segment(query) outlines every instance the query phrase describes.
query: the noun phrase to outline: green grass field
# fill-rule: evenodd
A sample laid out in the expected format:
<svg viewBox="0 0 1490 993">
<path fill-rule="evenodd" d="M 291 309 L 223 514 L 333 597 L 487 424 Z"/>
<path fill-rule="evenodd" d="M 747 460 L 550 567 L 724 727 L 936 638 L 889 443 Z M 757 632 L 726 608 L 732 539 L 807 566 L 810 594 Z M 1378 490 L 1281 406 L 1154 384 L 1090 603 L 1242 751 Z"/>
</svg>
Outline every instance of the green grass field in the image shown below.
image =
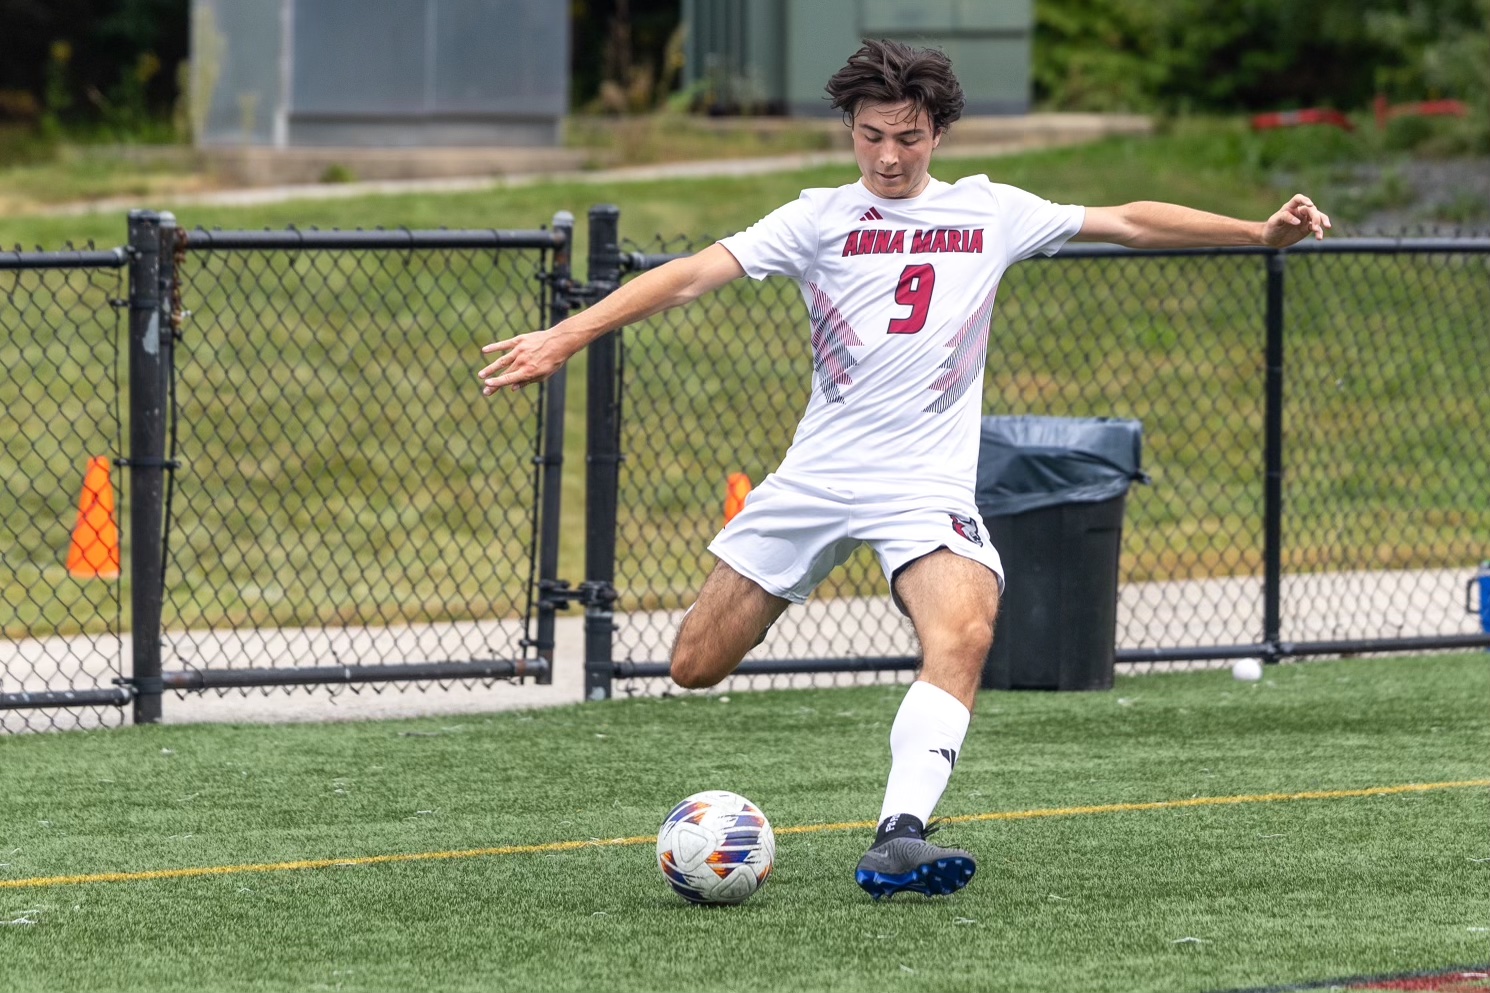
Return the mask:
<svg viewBox="0 0 1490 993">
<path fill-rule="evenodd" d="M 1160 136 L 1110 139 L 1088 145 L 991 158 L 960 158 L 940 163 L 933 173 L 947 178 L 981 172 L 1060 202 L 1103 204 L 1158 197 L 1239 216 L 1266 216 L 1287 197 L 1275 184 L 1280 168 L 1301 182 L 1323 182 L 1331 165 L 1369 158 L 1371 153 L 1345 136 L 1315 131 L 1250 133 L 1242 121 L 1186 121 Z M 635 238 L 731 233 L 792 198 L 804 187 L 842 184 L 857 176 L 852 163 L 757 176 L 606 184 L 553 182 L 507 189 L 446 194 L 403 194 L 243 207 L 195 206 L 175 209 L 182 225 L 228 228 L 302 227 L 529 228 L 549 221 L 556 210 L 568 209 L 581 216 L 594 203 L 617 203 L 623 207 L 623 233 Z M 74 216 L 7 216 L 0 219 L 0 245 L 60 247 L 64 242 L 121 245 L 126 234 L 123 213 L 109 213 Z M 576 257 L 583 258 L 585 243 L 582 232 Z M 142 206 L 150 206 L 148 194 L 140 193 Z"/>
<path fill-rule="evenodd" d="M 878 805 L 888 762 L 887 733 L 903 689 L 886 687 L 638 700 L 482 717 L 278 727 L 164 726 L 0 739 L 0 990 L 1194 990 L 1202 992 L 1490 963 L 1490 805 L 1487 801 L 1489 655 L 1480 653 L 1415 659 L 1333 661 L 1276 667 L 1258 684 L 1237 684 L 1226 671 L 1122 678 L 1112 693 L 984 695 L 941 814 L 959 818 L 944 835 L 980 856 L 979 877 L 954 897 L 872 903 L 851 880 Z M 703 788 L 733 788 L 760 803 L 779 831 L 777 872 L 742 908 L 693 909 L 671 893 L 655 867 L 649 838 L 676 799 Z M 486 854 L 178 878 L 170 870 L 496 849 Z M 30 878 L 161 871 L 161 879 L 12 885 Z M 1159 801 L 1195 801 L 1180 807 L 1080 810 Z"/>
</svg>

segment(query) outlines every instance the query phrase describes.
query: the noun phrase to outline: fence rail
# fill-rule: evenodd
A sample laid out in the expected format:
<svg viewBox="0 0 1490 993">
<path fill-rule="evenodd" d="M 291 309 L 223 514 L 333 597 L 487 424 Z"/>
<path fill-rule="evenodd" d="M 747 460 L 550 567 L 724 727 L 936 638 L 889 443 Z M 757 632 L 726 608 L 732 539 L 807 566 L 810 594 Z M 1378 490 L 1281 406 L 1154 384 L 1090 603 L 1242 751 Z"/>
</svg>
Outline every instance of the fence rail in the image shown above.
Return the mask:
<svg viewBox="0 0 1490 993">
<path fill-rule="evenodd" d="M 128 264 L 128 251 L 123 248 L 105 250 L 24 251 L 18 250 L 0 250 L 0 271 L 16 271 L 39 270 L 60 271 L 98 269 L 120 269 Z"/>
<path fill-rule="evenodd" d="M 659 689 L 678 620 L 711 563 L 703 549 L 720 524 L 726 476 L 742 470 L 758 480 L 781 456 L 808 395 L 812 361 L 795 286 L 742 280 L 694 306 L 600 339 L 586 353 L 585 461 L 565 463 L 567 372 L 534 390 L 483 401 L 472 380 L 480 344 L 549 325 L 695 247 L 686 238 L 641 247 L 623 242 L 616 207 L 591 210 L 585 279 L 572 272 L 573 216 L 561 212 L 550 228 L 507 231 L 182 231 L 170 215 L 131 214 L 128 246 L 102 251 L 0 252 L 0 359 L 15 373 L 1 389 L 5 637 L 0 643 L 0 730 L 56 728 L 160 719 L 171 694 L 268 692 L 271 687 L 417 687 L 553 679 L 558 614 L 583 607 L 585 699 Z M 1149 486 L 1131 492 L 1125 520 L 1117 661 L 1131 671 L 1264 658 L 1490 647 L 1490 637 L 1463 611 L 1463 586 L 1490 551 L 1490 508 L 1481 496 L 1490 471 L 1490 238 L 1357 238 L 1266 249 L 1144 251 L 1078 244 L 1007 274 L 992 333 L 983 405 L 989 413 L 1133 417 L 1143 422 Z M 751 686 L 910 678 L 917 662 L 914 634 L 893 609 L 873 557 L 860 553 L 833 575 L 810 605 L 789 611 L 734 678 Z M 82 520 L 83 467 L 99 455 L 128 482 L 114 517 L 120 578 L 70 575 L 63 561 Z M 566 483 L 585 490 L 585 527 L 571 527 L 560 500 Z"/>
</svg>

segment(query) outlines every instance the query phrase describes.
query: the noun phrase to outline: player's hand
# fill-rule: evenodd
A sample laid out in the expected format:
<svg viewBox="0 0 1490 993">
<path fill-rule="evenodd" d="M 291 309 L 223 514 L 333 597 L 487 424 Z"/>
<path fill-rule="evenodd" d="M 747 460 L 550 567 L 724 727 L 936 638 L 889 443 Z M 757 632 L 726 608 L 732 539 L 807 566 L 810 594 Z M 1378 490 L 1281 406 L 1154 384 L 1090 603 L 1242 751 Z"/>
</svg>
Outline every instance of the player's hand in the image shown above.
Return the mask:
<svg viewBox="0 0 1490 993">
<path fill-rule="evenodd" d="M 540 331 L 519 335 L 513 338 L 484 345 L 481 350 L 484 355 L 497 354 L 497 358 L 478 372 L 478 377 L 482 382 L 482 395 L 489 396 L 504 388 L 518 389 L 529 384 L 544 381 L 554 374 L 567 360 L 569 353 L 563 348 L 560 337 L 550 331 Z"/>
<path fill-rule="evenodd" d="M 1264 223 L 1263 244 L 1273 248 L 1284 248 L 1297 243 L 1312 233 L 1317 240 L 1323 239 L 1325 230 L 1332 226 L 1328 216 L 1318 209 L 1309 197 L 1298 193 Z"/>
</svg>

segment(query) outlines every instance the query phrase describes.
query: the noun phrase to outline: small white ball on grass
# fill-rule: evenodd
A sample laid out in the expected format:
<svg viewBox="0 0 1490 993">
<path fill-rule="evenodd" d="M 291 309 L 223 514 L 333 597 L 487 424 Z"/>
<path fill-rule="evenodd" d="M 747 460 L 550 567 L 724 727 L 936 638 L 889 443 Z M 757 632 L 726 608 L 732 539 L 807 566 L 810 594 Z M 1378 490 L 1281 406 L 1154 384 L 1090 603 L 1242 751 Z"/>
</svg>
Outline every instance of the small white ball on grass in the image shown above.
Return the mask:
<svg viewBox="0 0 1490 993">
<path fill-rule="evenodd" d="M 1262 678 L 1263 670 L 1261 660 L 1254 658 L 1244 658 L 1236 661 L 1232 667 L 1232 673 L 1235 679 L 1248 682 L 1256 682 Z"/>
</svg>

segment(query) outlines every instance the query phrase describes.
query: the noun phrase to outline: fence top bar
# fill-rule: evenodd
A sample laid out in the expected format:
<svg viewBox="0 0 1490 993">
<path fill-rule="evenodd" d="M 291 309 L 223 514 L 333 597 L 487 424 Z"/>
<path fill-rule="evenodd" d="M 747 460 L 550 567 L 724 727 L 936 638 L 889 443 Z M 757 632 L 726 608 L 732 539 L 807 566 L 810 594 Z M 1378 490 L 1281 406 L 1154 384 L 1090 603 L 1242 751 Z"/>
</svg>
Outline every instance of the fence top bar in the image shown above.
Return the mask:
<svg viewBox="0 0 1490 993">
<path fill-rule="evenodd" d="M 1416 237 L 1400 238 L 1378 237 L 1327 239 L 1319 242 L 1308 240 L 1286 250 L 1284 254 L 1359 254 L 1490 253 L 1490 237 Z"/>
<path fill-rule="evenodd" d="M 1372 238 L 1328 238 L 1323 241 L 1308 240 L 1282 250 L 1258 246 L 1242 246 L 1209 248 L 1140 250 L 1104 243 L 1068 243 L 1050 258 L 1190 257 L 1293 255 L 1470 253 L 1477 254 L 1490 253 L 1490 237 Z M 628 252 L 622 254 L 622 270 L 628 273 L 637 273 L 654 269 L 676 259 L 689 257 L 692 253 L 658 253 Z M 1038 254 L 1035 259 L 1046 259 Z"/>
<path fill-rule="evenodd" d="M 1204 257 L 1227 256 L 1263 256 L 1277 254 L 1278 250 L 1259 246 L 1242 246 L 1178 249 L 1132 249 L 1119 245 L 1103 243 L 1072 243 L 1068 242 L 1053 255 L 1047 256 L 1039 254 L 1032 256 L 1032 260 L 1088 258 L 1147 257 Z"/>
<path fill-rule="evenodd" d="M 108 250 L 81 250 L 24 252 L 20 251 L 0 251 L 0 270 L 76 269 L 121 268 L 128 264 L 128 251 L 122 247 Z"/>
<path fill-rule="evenodd" d="M 1289 255 L 1472 253 L 1490 253 L 1490 237 L 1445 237 L 1425 238 L 1347 237 L 1343 238 L 1327 238 L 1322 241 L 1307 239 L 1289 248 L 1280 250 L 1259 246 L 1181 249 L 1132 249 L 1121 246 L 1101 243 L 1068 243 L 1050 258 L 1217 256 L 1284 254 Z"/>
<path fill-rule="evenodd" d="M 307 230 L 291 229 L 262 231 L 240 230 L 225 231 L 197 228 L 187 233 L 187 247 L 194 250 L 275 250 L 298 249 L 352 250 L 483 249 L 553 249 L 565 245 L 564 232 L 553 230 Z"/>
</svg>

